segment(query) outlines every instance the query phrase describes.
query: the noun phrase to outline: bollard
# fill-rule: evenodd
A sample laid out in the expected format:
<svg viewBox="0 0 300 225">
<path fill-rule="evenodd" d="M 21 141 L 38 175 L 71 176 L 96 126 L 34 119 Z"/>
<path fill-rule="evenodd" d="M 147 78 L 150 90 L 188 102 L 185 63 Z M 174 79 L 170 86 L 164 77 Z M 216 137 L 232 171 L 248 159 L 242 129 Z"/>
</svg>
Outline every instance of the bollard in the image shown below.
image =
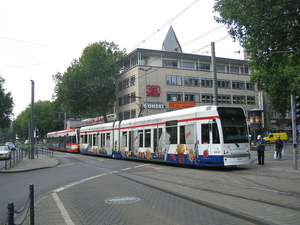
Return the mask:
<svg viewBox="0 0 300 225">
<path fill-rule="evenodd" d="M 34 225 L 34 186 L 32 183 L 30 186 L 30 225 Z"/>
<path fill-rule="evenodd" d="M 14 225 L 14 204 L 13 202 L 9 202 L 8 205 L 8 215 L 7 219 L 8 225 Z"/>
</svg>

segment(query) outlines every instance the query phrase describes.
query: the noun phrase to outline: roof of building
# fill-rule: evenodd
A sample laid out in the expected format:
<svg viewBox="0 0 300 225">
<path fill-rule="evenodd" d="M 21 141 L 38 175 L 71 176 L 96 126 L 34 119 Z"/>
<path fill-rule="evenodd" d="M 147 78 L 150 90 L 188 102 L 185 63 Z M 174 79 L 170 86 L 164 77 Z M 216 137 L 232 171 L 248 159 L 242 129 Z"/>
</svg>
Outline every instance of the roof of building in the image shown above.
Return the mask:
<svg viewBox="0 0 300 225">
<path fill-rule="evenodd" d="M 171 25 L 169 29 L 169 30 L 163 43 L 162 50 L 167 51 L 174 52 L 178 52 L 182 53 L 181 45 L 180 45 L 175 33 Z"/>
</svg>

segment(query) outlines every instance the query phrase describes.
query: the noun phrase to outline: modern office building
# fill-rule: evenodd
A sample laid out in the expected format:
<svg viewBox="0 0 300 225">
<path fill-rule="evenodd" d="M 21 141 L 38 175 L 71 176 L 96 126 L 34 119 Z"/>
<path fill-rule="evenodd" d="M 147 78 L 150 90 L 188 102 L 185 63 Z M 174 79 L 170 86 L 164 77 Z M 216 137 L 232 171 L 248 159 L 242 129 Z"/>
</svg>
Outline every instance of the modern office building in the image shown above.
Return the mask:
<svg viewBox="0 0 300 225">
<path fill-rule="evenodd" d="M 142 116 L 154 114 L 196 106 L 213 104 L 213 88 L 212 57 L 208 56 L 184 53 L 172 27 L 171 26 L 163 43 L 161 51 L 148 49 L 137 48 L 120 61 L 123 65 L 122 70 L 117 80 L 116 118 L 121 120 L 138 117 L 141 113 Z M 258 107 L 257 89 L 249 82 L 250 78 L 250 71 L 248 70 L 247 61 L 234 59 L 215 57 L 217 76 L 217 87 L 218 104 L 226 106 L 242 106 L 246 112 L 248 117 L 248 111 Z"/>
</svg>

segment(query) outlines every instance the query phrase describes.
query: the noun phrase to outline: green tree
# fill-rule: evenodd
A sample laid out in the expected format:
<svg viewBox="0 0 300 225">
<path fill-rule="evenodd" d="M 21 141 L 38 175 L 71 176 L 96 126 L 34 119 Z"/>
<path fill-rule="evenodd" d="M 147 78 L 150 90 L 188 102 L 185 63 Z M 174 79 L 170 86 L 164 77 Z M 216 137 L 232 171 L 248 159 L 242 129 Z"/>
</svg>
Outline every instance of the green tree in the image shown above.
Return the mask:
<svg viewBox="0 0 300 225">
<path fill-rule="evenodd" d="M 79 60 L 74 60 L 71 65 L 64 74 L 58 73 L 53 76 L 53 78 L 56 84 L 55 91 L 57 97 L 56 104 L 60 105 L 67 111 L 76 114 L 77 117 L 96 116 L 102 115 L 107 123 L 106 116 L 107 113 L 112 113 L 113 107 L 113 103 L 115 100 L 115 90 L 116 80 L 120 70 L 120 66 L 118 62 L 125 54 L 125 49 L 120 52 L 118 45 L 112 42 L 110 43 L 104 41 L 102 42 L 98 42 L 91 44 L 85 48 Z"/>
<path fill-rule="evenodd" d="M 52 131 L 63 130 L 64 128 L 64 114 L 61 110 L 57 111 L 52 102 L 48 101 L 39 101 L 34 104 L 34 123 L 39 132 L 38 138 L 41 140 L 45 138 L 47 133 Z M 31 120 L 31 106 L 29 105 L 25 110 L 20 113 L 15 121 L 15 131 L 18 137 L 22 140 L 26 140 L 28 137 L 28 124 Z"/>
<path fill-rule="evenodd" d="M 6 93 L 4 88 L 3 85 L 5 82 L 5 81 L 0 75 L 0 127 L 1 129 L 8 128 L 10 125 L 11 121 L 10 116 L 12 115 L 13 105 L 13 99 L 10 92 Z"/>
<path fill-rule="evenodd" d="M 214 11 L 220 15 L 215 17 L 215 20 L 220 23 L 226 24 L 232 37 L 242 45 L 251 56 L 251 60 L 249 64 L 252 70 L 251 82 L 257 84 L 259 89 L 264 89 L 267 93 L 274 109 L 284 115 L 287 109 L 287 105 L 290 101 L 290 94 L 300 95 L 300 89 L 300 23 L 300 5 L 299 1 L 293 0 L 216 0 L 214 7 Z"/>
</svg>

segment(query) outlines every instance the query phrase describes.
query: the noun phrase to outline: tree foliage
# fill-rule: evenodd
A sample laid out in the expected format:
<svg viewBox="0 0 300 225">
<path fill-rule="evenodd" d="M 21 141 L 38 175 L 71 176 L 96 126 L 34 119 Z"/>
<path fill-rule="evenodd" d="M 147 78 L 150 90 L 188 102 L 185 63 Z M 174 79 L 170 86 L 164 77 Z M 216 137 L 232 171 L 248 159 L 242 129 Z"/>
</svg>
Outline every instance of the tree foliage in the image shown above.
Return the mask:
<svg viewBox="0 0 300 225">
<path fill-rule="evenodd" d="M 11 121 L 10 116 L 12 115 L 13 105 L 13 99 L 10 92 L 6 93 L 4 88 L 3 85 L 5 82 L 5 81 L 0 75 L 0 127 L 1 129 L 8 128 L 10 125 Z"/>
<path fill-rule="evenodd" d="M 241 44 L 251 56 L 251 61 L 249 64 L 252 70 L 251 82 L 257 84 L 260 89 L 266 90 L 273 108 L 284 115 L 286 110 L 287 105 L 290 101 L 290 94 L 300 95 L 300 49 L 300 5 L 299 1 L 293 0 L 221 0 L 216 0 L 214 7 L 214 11 L 220 15 L 215 17 L 215 20 L 220 23 L 226 24 L 232 37 L 240 42 Z"/>
<path fill-rule="evenodd" d="M 34 104 L 34 125 L 38 130 L 39 134 L 38 136 L 40 140 L 44 139 L 47 133 L 52 131 L 63 130 L 64 126 L 64 112 L 60 111 L 55 111 L 57 110 L 52 102 L 48 101 L 39 101 Z M 28 125 L 31 120 L 31 104 L 26 109 L 20 113 L 15 121 L 15 131 L 18 137 L 22 140 L 28 139 Z"/>
<path fill-rule="evenodd" d="M 64 74 L 58 73 L 53 76 L 53 78 L 56 83 L 55 92 L 57 97 L 56 104 L 60 105 L 67 111 L 74 113 L 79 117 L 96 116 L 102 115 L 106 119 L 106 112 L 112 112 L 113 107 L 113 103 L 115 100 L 115 85 L 118 74 L 120 70 L 120 66 L 118 62 L 125 54 L 125 50 L 120 51 L 117 44 L 105 42 L 98 42 L 91 44 L 85 48 L 81 56 L 78 60 L 74 60 L 67 70 Z"/>
</svg>

